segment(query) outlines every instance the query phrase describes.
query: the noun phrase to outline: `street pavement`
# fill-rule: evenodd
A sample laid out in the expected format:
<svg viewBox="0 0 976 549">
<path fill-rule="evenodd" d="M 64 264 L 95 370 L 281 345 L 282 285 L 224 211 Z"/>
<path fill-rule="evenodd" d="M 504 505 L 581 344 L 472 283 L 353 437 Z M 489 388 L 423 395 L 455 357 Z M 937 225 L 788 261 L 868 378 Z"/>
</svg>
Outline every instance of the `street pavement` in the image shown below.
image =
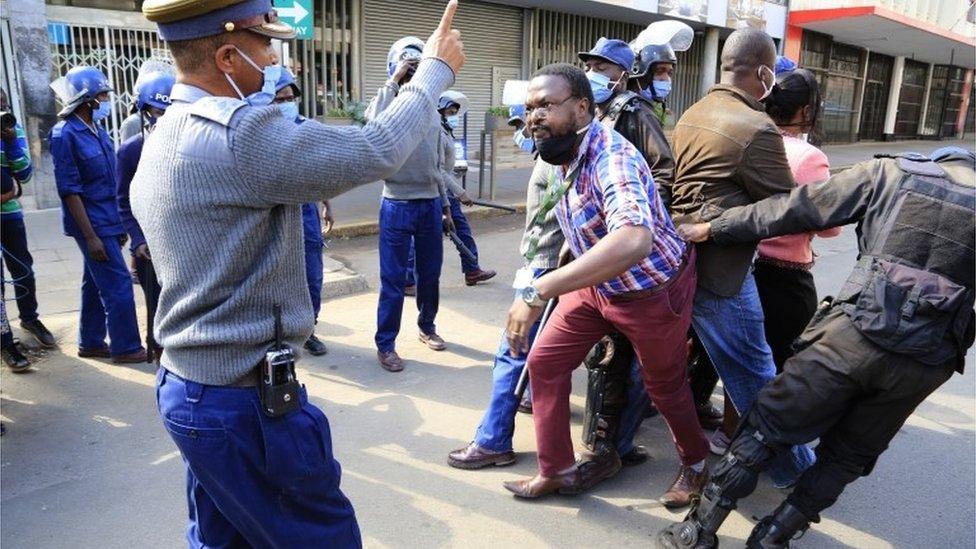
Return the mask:
<svg viewBox="0 0 976 549">
<path fill-rule="evenodd" d="M 653 457 L 647 464 L 626 469 L 588 494 L 529 502 L 514 500 L 501 486 L 502 481 L 532 474 L 536 467 L 532 418 L 518 415 L 514 444 L 520 460 L 512 467 L 463 472 L 446 466 L 446 453 L 469 442 L 489 396 L 491 362 L 510 302 L 522 217 L 511 215 L 474 222 L 484 267 L 498 269 L 498 278 L 474 289 L 464 286 L 455 252 L 446 244 L 438 330 L 448 342 L 448 351 L 433 352 L 417 343 L 414 307 L 407 303 L 398 349 L 407 362 L 405 372 L 390 375 L 376 364 L 373 342 L 378 267 L 375 237 L 336 241 L 331 256 L 364 276 L 372 290 L 326 302 L 317 331 L 331 349 L 327 357 L 303 357 L 299 374 L 313 400 L 330 418 L 335 455 L 343 465 L 343 489 L 355 505 L 367 547 L 583 547 L 648 546 L 655 532 L 684 513 L 667 511 L 655 500 L 672 481 L 677 462 L 669 434 L 658 417 L 645 422 L 637 437 Z M 78 250 L 36 247 L 42 316 L 59 338 L 60 348 L 41 357 L 32 372 L 18 376 L 3 370 L 0 403 L 7 433 L 0 441 L 0 545 L 6 548 L 172 548 L 184 545 L 186 510 L 182 462 L 154 411 L 153 369 L 149 365 L 123 366 L 76 357 Z M 868 478 L 856 482 L 797 545 L 802 548 L 897 548 L 972 547 L 976 491 L 974 377 L 957 375 L 918 408 Z M 819 258 L 814 271 L 820 294 L 836 294 L 857 256 L 851 227 L 838 238 L 816 241 Z M 784 496 L 763 479 L 753 497 L 743 502 L 722 528 L 722 547 L 741 546 L 756 518 L 772 510 Z M 581 432 L 585 372 L 577 370 L 571 402 L 574 438 Z M 27 224 L 34 238 L 44 233 L 30 219 Z"/>
</svg>

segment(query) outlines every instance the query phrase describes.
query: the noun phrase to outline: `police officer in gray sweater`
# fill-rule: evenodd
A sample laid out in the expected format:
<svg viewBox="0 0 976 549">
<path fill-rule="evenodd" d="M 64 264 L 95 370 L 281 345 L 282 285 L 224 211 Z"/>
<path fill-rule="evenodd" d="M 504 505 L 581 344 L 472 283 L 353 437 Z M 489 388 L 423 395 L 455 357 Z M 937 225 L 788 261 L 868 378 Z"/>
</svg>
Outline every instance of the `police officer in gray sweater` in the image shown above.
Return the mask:
<svg viewBox="0 0 976 549">
<path fill-rule="evenodd" d="M 268 349 L 275 349 L 274 308 L 280 308 L 282 341 L 297 350 L 312 332 L 313 324 L 303 265 L 301 203 L 328 199 L 354 187 L 395 174 L 427 131 L 440 94 L 451 85 L 465 59 L 459 33 L 450 29 L 457 0 L 451 0 L 440 25 L 427 41 L 413 79 L 381 115 L 362 128 L 325 126 L 313 121 L 298 126 L 270 104 L 280 70 L 270 38 L 291 38 L 294 30 L 278 22 L 269 0 L 206 1 L 146 0 L 142 12 L 158 25 L 179 69 L 171 108 L 148 138 L 130 191 L 133 211 L 144 230 L 162 286 L 154 335 L 165 349 L 157 378 L 157 402 L 164 424 L 187 464 L 187 494 L 191 521 L 187 536 L 191 546 L 358 547 L 361 540 L 353 508 L 340 489 L 340 467 L 333 457 L 329 422 L 299 387 L 269 407 L 264 388 L 280 382 L 259 377 Z M 282 383 L 294 384 L 294 374 L 285 370 Z M 268 413 L 272 409 L 292 410 L 283 414 Z"/>
<path fill-rule="evenodd" d="M 379 365 L 389 372 L 401 372 L 404 364 L 394 348 L 401 322 L 409 254 L 412 243 L 416 252 L 416 300 L 418 311 L 418 335 L 421 342 L 437 352 L 445 349 L 445 342 L 436 332 L 434 321 L 439 305 L 439 280 L 443 258 L 443 232 L 446 225 L 453 229 L 445 185 L 441 172 L 440 135 L 440 117 L 436 112 L 420 123 L 426 130 L 413 152 L 398 172 L 385 178 L 379 216 L 379 250 L 381 287 L 378 301 L 377 330 L 374 337 Z M 386 112 L 416 74 L 424 43 L 416 37 L 407 36 L 397 41 L 389 49 L 387 70 L 389 79 L 378 91 L 365 112 L 366 120 L 372 120 Z"/>
</svg>

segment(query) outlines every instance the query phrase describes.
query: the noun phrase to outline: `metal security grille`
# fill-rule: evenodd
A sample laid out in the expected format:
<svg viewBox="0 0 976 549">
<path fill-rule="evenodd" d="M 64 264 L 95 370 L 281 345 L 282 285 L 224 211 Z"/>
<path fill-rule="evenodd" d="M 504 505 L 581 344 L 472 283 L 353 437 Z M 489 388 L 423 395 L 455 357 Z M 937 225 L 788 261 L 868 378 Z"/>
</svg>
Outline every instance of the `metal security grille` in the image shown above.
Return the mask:
<svg viewBox="0 0 976 549">
<path fill-rule="evenodd" d="M 293 71 L 302 90 L 301 109 L 305 115 L 311 117 L 335 114 L 340 109 L 350 109 L 358 91 L 358 71 L 354 59 L 358 54 L 358 45 L 353 42 L 354 29 L 358 24 L 359 3 L 352 0 L 319 0 L 314 3 L 316 23 L 313 40 L 297 40 L 286 44 L 289 69 Z"/>
<path fill-rule="evenodd" d="M 80 65 L 90 65 L 98 68 L 106 74 L 114 91 L 113 111 L 108 120 L 108 130 L 116 145 L 119 145 L 119 127 L 128 114 L 133 98 L 132 91 L 142 63 L 150 57 L 169 59 L 170 54 L 156 32 L 151 30 L 116 28 L 100 25 L 90 25 L 49 21 L 48 28 L 53 60 L 52 80 L 65 74 L 70 68 Z"/>
</svg>

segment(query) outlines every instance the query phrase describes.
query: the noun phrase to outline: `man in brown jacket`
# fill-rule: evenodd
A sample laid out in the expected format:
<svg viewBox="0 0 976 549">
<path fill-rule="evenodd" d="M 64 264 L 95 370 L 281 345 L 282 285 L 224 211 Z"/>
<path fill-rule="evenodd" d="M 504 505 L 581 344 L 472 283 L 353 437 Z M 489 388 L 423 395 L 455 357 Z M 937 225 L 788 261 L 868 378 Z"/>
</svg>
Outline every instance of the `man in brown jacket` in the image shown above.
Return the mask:
<svg viewBox="0 0 976 549">
<path fill-rule="evenodd" d="M 761 103 L 774 89 L 775 46 L 769 36 L 755 29 L 743 29 L 733 33 L 726 41 L 721 58 L 721 83 L 684 113 L 673 132 L 673 144 L 676 166 L 672 211 L 676 223 L 697 221 L 713 212 L 756 202 L 772 195 L 789 192 L 795 186 L 787 160 L 781 135 Z M 756 245 L 751 243 L 720 247 L 707 242 L 698 245 L 698 285 L 694 304 L 693 325 L 716 369 L 737 411 L 742 415 L 751 407 L 759 391 L 775 374 L 774 361 L 764 336 L 763 314 L 751 268 Z M 775 484 L 780 487 L 790 486 L 813 461 L 813 453 L 804 446 L 797 446 L 769 470 Z M 725 436 L 717 430 L 712 447 L 725 451 L 715 438 Z M 692 479 L 697 487 L 706 479 Z"/>
</svg>

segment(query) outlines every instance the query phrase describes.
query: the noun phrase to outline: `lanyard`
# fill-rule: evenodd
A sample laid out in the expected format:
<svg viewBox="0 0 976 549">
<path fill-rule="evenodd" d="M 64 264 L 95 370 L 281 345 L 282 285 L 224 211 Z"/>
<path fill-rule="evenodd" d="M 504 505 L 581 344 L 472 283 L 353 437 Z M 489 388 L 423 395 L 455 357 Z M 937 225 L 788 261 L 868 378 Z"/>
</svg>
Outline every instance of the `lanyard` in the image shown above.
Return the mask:
<svg viewBox="0 0 976 549">
<path fill-rule="evenodd" d="M 527 250 L 523 256 L 527 263 L 531 262 L 537 254 L 543 225 L 548 214 L 559 202 L 578 177 L 582 167 L 582 160 L 565 180 L 557 183 L 555 167 L 551 170 L 545 193 L 540 201 L 539 209 L 533 219 L 531 228 L 529 232 L 529 240 Z"/>
</svg>

